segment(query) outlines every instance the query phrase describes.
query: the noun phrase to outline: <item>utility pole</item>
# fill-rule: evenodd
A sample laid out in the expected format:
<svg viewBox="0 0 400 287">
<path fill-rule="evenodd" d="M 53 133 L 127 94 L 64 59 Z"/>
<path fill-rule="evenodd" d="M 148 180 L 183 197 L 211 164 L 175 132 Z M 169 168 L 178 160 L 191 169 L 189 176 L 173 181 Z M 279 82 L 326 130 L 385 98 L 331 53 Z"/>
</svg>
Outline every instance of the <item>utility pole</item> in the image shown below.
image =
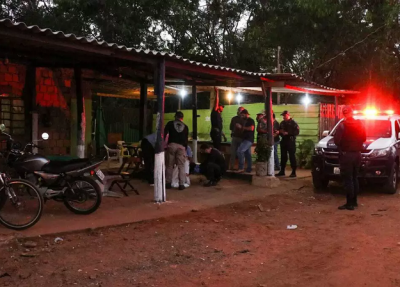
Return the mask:
<svg viewBox="0 0 400 287">
<path fill-rule="evenodd" d="M 281 47 L 279 46 L 278 45 L 277 52 L 277 72 L 278 74 L 281 73 L 280 56 Z M 281 96 L 280 93 L 277 93 L 277 105 L 280 105 L 281 100 Z"/>
</svg>

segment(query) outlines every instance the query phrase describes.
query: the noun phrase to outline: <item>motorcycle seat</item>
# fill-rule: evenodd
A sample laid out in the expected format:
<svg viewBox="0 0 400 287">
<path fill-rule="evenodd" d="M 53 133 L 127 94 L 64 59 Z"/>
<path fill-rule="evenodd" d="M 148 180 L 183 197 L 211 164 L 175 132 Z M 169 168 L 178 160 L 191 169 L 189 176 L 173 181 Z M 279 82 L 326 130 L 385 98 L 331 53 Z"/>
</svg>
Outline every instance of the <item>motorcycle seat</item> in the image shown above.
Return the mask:
<svg viewBox="0 0 400 287">
<path fill-rule="evenodd" d="M 72 159 L 74 160 L 64 161 L 56 161 L 58 160 L 51 161 L 43 166 L 42 171 L 49 173 L 55 174 L 68 172 L 76 170 L 78 170 L 87 166 L 91 163 L 89 159 Z"/>
</svg>

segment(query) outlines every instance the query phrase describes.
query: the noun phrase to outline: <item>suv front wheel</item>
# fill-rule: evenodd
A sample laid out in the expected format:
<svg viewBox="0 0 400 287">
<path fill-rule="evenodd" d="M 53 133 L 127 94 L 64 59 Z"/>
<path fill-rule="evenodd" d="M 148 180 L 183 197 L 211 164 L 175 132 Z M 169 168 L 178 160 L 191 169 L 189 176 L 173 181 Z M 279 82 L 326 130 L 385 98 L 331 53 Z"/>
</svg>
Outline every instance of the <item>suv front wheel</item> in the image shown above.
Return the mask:
<svg viewBox="0 0 400 287">
<path fill-rule="evenodd" d="M 390 194 L 394 194 L 397 192 L 398 182 L 398 176 L 399 166 L 397 162 L 394 162 L 391 171 L 391 173 L 385 186 L 385 191 Z"/>
<path fill-rule="evenodd" d="M 312 177 L 314 189 L 315 192 L 319 192 L 327 189 L 329 182 L 329 180 L 328 179 L 324 179 L 317 175 L 313 174 Z"/>
</svg>

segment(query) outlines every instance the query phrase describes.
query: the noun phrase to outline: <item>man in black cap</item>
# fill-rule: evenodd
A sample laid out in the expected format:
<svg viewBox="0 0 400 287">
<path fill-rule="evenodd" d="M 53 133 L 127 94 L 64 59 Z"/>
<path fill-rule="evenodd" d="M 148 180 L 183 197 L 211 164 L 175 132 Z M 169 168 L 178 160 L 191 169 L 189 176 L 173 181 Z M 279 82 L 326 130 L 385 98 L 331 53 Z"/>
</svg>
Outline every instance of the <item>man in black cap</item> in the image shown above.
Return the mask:
<svg viewBox="0 0 400 287">
<path fill-rule="evenodd" d="M 242 172 L 246 171 L 249 174 L 252 170 L 252 164 L 251 147 L 254 142 L 255 126 L 255 121 L 249 117 L 249 112 L 245 109 L 241 112 L 241 116 L 244 122 L 236 124 L 238 128 L 242 130 L 242 142 L 238 148 L 237 153 L 239 161 L 239 168 L 238 172 Z M 246 159 L 247 165 L 247 169 L 244 171 L 244 159 Z"/>
<path fill-rule="evenodd" d="M 211 113 L 211 130 L 210 135 L 215 149 L 221 150 L 221 147 L 222 137 L 224 137 L 224 141 L 226 141 L 226 137 L 224 133 L 223 132 L 223 122 L 221 114 L 224 110 L 224 106 L 222 105 L 218 105 Z"/>
<path fill-rule="evenodd" d="M 289 153 L 289 158 L 292 169 L 292 173 L 291 173 L 290 177 L 296 177 L 296 170 L 297 166 L 296 157 L 296 138 L 299 134 L 299 127 L 297 123 L 292 119 L 289 112 L 286 110 L 280 115 L 283 116 L 283 120 L 280 124 L 279 133 L 282 138 L 280 145 L 281 145 L 281 169 L 277 176 L 285 176 L 285 170 L 288 158 Z"/>
<path fill-rule="evenodd" d="M 168 138 L 166 173 L 166 188 L 170 189 L 171 187 L 173 172 L 174 165 L 177 164 L 179 171 L 179 190 L 184 190 L 185 188 L 184 184 L 186 180 L 185 164 L 186 158 L 186 150 L 188 143 L 189 128 L 183 123 L 183 112 L 177 111 L 175 115 L 175 120 L 168 122 L 165 128 L 164 133 L 164 137 L 166 140 L 168 136 Z"/>
<path fill-rule="evenodd" d="M 366 133 L 364 125 L 360 121 L 353 118 L 353 112 L 351 106 L 347 106 L 342 109 L 344 119 L 337 128 L 334 135 L 334 144 L 338 147 L 339 153 L 340 172 L 343 179 L 345 189 L 347 193 L 347 200 L 345 205 L 339 206 L 339 210 L 354 210 L 354 208 L 358 206 L 357 197 L 359 190 L 358 174 L 361 164 L 361 152 L 363 148 L 363 144 L 366 140 Z"/>
<path fill-rule="evenodd" d="M 207 158 L 200 166 L 200 172 L 207 177 L 208 182 L 204 184 L 205 187 L 216 186 L 225 172 L 226 168 L 225 158 L 220 151 L 206 144 L 202 144 L 200 148 L 202 153 L 207 154 Z"/>
</svg>

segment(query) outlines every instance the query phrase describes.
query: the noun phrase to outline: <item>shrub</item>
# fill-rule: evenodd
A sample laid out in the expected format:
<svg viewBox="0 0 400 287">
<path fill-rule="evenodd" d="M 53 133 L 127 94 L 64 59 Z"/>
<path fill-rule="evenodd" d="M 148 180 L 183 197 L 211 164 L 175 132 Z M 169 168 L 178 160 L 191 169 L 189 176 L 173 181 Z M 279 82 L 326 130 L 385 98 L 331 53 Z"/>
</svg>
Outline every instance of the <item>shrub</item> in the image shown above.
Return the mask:
<svg viewBox="0 0 400 287">
<path fill-rule="evenodd" d="M 261 137 L 257 142 L 255 150 L 256 156 L 256 161 L 259 162 L 268 162 L 269 159 L 271 155 L 271 146 L 268 142 L 268 141 L 265 137 Z"/>
</svg>

